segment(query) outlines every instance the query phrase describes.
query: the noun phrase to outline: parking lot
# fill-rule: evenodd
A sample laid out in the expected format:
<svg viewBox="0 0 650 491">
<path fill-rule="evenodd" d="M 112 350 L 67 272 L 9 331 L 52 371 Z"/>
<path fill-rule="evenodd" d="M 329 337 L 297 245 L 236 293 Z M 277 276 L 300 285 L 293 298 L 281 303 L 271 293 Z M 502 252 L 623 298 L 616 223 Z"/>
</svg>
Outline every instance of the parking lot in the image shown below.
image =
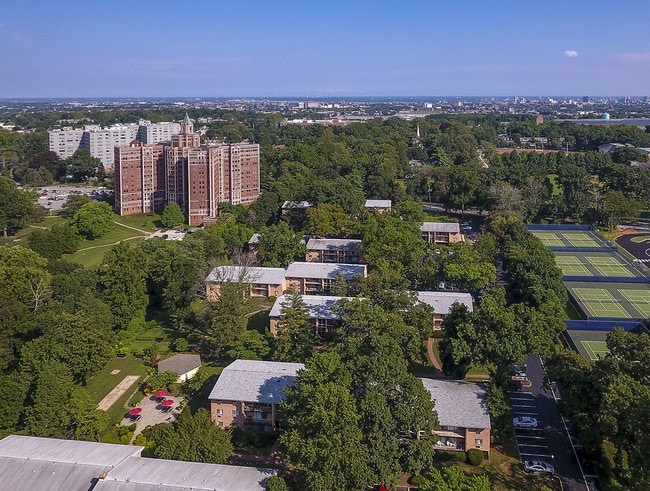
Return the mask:
<svg viewBox="0 0 650 491">
<path fill-rule="evenodd" d="M 522 389 L 522 391 L 512 393 L 510 397 L 513 413 L 515 417 L 524 416 L 528 416 L 538 420 L 538 428 L 515 428 L 516 439 L 522 461 L 527 460 L 540 460 L 552 463 L 554 456 L 550 453 L 548 444 L 544 430 L 544 423 L 541 421 L 534 396 L 531 389 Z"/>
<path fill-rule="evenodd" d="M 92 198 L 95 197 L 99 198 L 102 194 L 110 191 L 103 187 L 89 186 L 54 185 L 52 186 L 42 187 L 37 189 L 39 194 L 38 203 L 42 205 L 47 211 L 56 211 L 61 210 L 69 195 L 79 195 L 84 194 L 88 195 Z"/>
</svg>

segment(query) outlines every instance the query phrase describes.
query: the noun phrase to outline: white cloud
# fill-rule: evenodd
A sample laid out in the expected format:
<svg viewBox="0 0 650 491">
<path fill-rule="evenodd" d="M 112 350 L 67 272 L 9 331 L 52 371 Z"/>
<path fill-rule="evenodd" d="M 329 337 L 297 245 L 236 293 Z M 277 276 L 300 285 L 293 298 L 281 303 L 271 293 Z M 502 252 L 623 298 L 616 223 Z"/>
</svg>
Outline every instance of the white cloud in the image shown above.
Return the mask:
<svg viewBox="0 0 650 491">
<path fill-rule="evenodd" d="M 579 56 L 579 54 L 577 51 L 573 50 L 566 50 L 563 54 L 567 57 L 574 58 Z"/>
</svg>

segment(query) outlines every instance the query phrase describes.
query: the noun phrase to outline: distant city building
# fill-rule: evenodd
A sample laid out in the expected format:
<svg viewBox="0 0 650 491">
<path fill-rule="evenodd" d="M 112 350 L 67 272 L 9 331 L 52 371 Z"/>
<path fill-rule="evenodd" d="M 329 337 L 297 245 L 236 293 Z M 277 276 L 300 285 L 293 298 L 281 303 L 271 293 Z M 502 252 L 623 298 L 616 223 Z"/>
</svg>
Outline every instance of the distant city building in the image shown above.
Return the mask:
<svg viewBox="0 0 650 491">
<path fill-rule="evenodd" d="M 535 122 L 537 125 L 542 124 L 544 123 L 544 119 L 543 116 L 538 114 L 535 119 Z"/>
<path fill-rule="evenodd" d="M 115 209 L 118 214 L 125 215 L 159 210 L 169 203 L 177 202 L 188 218 L 189 225 L 196 225 L 217 217 L 219 203 L 250 204 L 260 195 L 260 179 L 259 172 L 260 158 L 259 145 L 245 142 L 235 144 L 201 145 L 199 135 L 194 133 L 192 123 L 186 114 L 179 134 L 171 135 L 171 143 L 148 145 L 134 141 L 128 146 L 119 146 L 114 149 L 115 175 Z"/>
<path fill-rule="evenodd" d="M 141 119 L 138 123 L 119 125 L 103 128 L 98 125 L 87 125 L 82 129 L 73 129 L 69 128 L 48 130 L 48 138 L 49 150 L 56 153 L 60 158 L 65 159 L 71 156 L 79 149 L 88 149 L 92 157 L 100 158 L 105 169 L 113 169 L 114 161 L 114 147 L 125 146 L 135 141 L 147 144 L 153 144 L 168 141 L 181 130 L 181 124 L 173 122 L 154 123 Z"/>
</svg>

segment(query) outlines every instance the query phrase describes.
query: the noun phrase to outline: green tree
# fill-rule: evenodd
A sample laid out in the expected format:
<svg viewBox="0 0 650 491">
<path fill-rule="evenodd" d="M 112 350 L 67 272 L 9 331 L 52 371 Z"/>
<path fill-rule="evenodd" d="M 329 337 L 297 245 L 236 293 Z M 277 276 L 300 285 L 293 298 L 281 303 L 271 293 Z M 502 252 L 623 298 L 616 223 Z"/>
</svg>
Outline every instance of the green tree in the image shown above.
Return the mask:
<svg viewBox="0 0 650 491">
<path fill-rule="evenodd" d="M 73 180 L 79 182 L 87 179 L 91 177 L 98 177 L 103 178 L 104 174 L 104 169 L 101 160 L 91 155 L 89 150 L 85 149 L 79 149 L 70 157 L 65 160 L 68 175 L 71 175 Z"/>
<path fill-rule="evenodd" d="M 66 223 L 64 224 L 56 224 L 49 230 L 36 229 L 27 239 L 27 243 L 31 249 L 48 259 L 58 259 L 64 254 L 70 254 L 77 251 L 82 240 L 75 228 Z"/>
<path fill-rule="evenodd" d="M 305 231 L 309 234 L 321 237 L 339 237 L 344 235 L 350 224 L 350 219 L 341 206 L 334 204 L 322 203 L 314 207 L 307 209 L 307 218 Z"/>
<path fill-rule="evenodd" d="M 11 248 L 0 248 L 0 282 L 2 289 L 15 304 L 20 304 L 32 310 L 36 310 L 47 302 L 51 294 L 51 281 L 52 275 L 46 270 L 47 260 L 35 252 L 19 245 Z"/>
<path fill-rule="evenodd" d="M 81 208 L 84 205 L 91 202 L 91 198 L 86 194 L 75 194 L 69 196 L 63 205 L 60 215 L 66 218 L 72 218 Z"/>
<path fill-rule="evenodd" d="M 309 317 L 309 310 L 301 295 L 296 293 L 285 294 L 285 300 L 282 304 L 282 313 L 278 321 L 274 357 L 277 361 L 294 362 L 303 362 L 307 359 L 312 356 L 319 339 L 316 334 L 314 326 Z"/>
<path fill-rule="evenodd" d="M 161 222 L 164 227 L 172 228 L 182 224 L 185 218 L 182 211 L 180 207 L 177 203 L 172 202 L 165 206 L 161 216 Z"/>
<path fill-rule="evenodd" d="M 103 298 L 110 307 L 118 329 L 123 329 L 127 327 L 131 320 L 138 316 L 143 316 L 149 300 L 146 289 L 146 280 L 148 259 L 139 246 L 128 242 L 122 242 L 105 251 L 103 263 L 100 267 L 100 283 Z"/>
<path fill-rule="evenodd" d="M 634 198 L 629 198 L 620 191 L 608 191 L 604 198 L 602 207 L 603 215 L 607 225 L 616 226 L 621 220 L 628 219 L 634 219 L 638 217 L 642 208 L 642 203 Z"/>
<path fill-rule="evenodd" d="M 306 250 L 305 244 L 302 241 L 302 235 L 296 233 L 291 230 L 286 222 L 281 222 L 278 224 L 267 227 L 259 232 L 258 252 L 262 266 L 275 267 L 286 267 L 299 257 L 304 257 Z"/>
<path fill-rule="evenodd" d="M 4 237 L 14 234 L 24 226 L 34 211 L 35 207 L 34 203 L 37 196 L 32 192 L 18 189 L 15 183 L 9 178 L 4 176 L 0 176 L 0 229 Z"/>
<path fill-rule="evenodd" d="M 113 224 L 114 214 L 109 204 L 105 202 L 93 201 L 82 206 L 75 214 L 71 222 L 82 236 L 88 239 L 94 239 L 100 237 L 110 230 Z"/>
<path fill-rule="evenodd" d="M 246 328 L 244 315 L 246 311 L 245 297 L 246 285 L 240 282 L 226 282 L 221 284 L 218 298 L 215 302 L 211 302 L 206 312 L 206 317 L 202 325 L 201 331 L 208 339 L 208 346 L 217 354 L 223 353 L 245 332 Z"/>
<path fill-rule="evenodd" d="M 465 475 L 462 469 L 456 466 L 447 466 L 440 469 L 432 468 L 426 476 L 425 480 L 419 487 L 421 491 L 489 491 L 491 487 L 489 479 L 485 474 L 469 476 Z"/>
</svg>

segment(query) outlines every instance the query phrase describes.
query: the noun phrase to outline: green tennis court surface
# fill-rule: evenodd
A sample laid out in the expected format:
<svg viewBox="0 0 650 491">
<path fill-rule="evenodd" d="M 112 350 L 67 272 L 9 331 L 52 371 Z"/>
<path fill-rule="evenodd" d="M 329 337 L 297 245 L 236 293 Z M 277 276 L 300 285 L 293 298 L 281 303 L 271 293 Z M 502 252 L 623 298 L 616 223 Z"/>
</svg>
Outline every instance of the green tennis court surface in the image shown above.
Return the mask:
<svg viewBox="0 0 650 491">
<path fill-rule="evenodd" d="M 611 256 L 607 257 L 606 256 L 594 257 L 590 256 L 586 258 L 589 263 L 600 272 L 602 276 L 623 277 L 628 277 L 635 276 L 633 272 L 629 269 L 627 265 L 620 261 L 615 257 Z"/>
<path fill-rule="evenodd" d="M 552 232 L 548 232 L 532 231 L 535 236 L 540 239 L 544 246 L 548 247 L 551 246 L 564 246 L 564 243 L 557 234 Z"/>
<path fill-rule="evenodd" d="M 555 259 L 558 266 L 562 271 L 563 275 L 568 276 L 592 276 L 592 274 L 583 264 L 580 258 L 573 256 L 564 256 L 556 255 Z"/>
<path fill-rule="evenodd" d="M 563 232 L 563 236 L 567 239 L 571 246 L 578 247 L 599 247 L 601 244 L 588 232 Z"/>
<path fill-rule="evenodd" d="M 607 345 L 605 341 L 593 341 L 583 340 L 581 342 L 584 349 L 587 354 L 588 354 L 592 361 L 594 361 L 600 358 L 604 358 L 608 351 Z"/>
<path fill-rule="evenodd" d="M 602 288 L 585 288 L 577 287 L 572 289 L 573 296 L 578 300 L 586 311 L 589 317 L 624 318 L 632 318 L 632 316 L 616 299 L 609 290 Z"/>
<path fill-rule="evenodd" d="M 645 318 L 650 318 L 650 290 L 623 289 L 619 288 L 618 291 L 625 300 Z"/>
</svg>

